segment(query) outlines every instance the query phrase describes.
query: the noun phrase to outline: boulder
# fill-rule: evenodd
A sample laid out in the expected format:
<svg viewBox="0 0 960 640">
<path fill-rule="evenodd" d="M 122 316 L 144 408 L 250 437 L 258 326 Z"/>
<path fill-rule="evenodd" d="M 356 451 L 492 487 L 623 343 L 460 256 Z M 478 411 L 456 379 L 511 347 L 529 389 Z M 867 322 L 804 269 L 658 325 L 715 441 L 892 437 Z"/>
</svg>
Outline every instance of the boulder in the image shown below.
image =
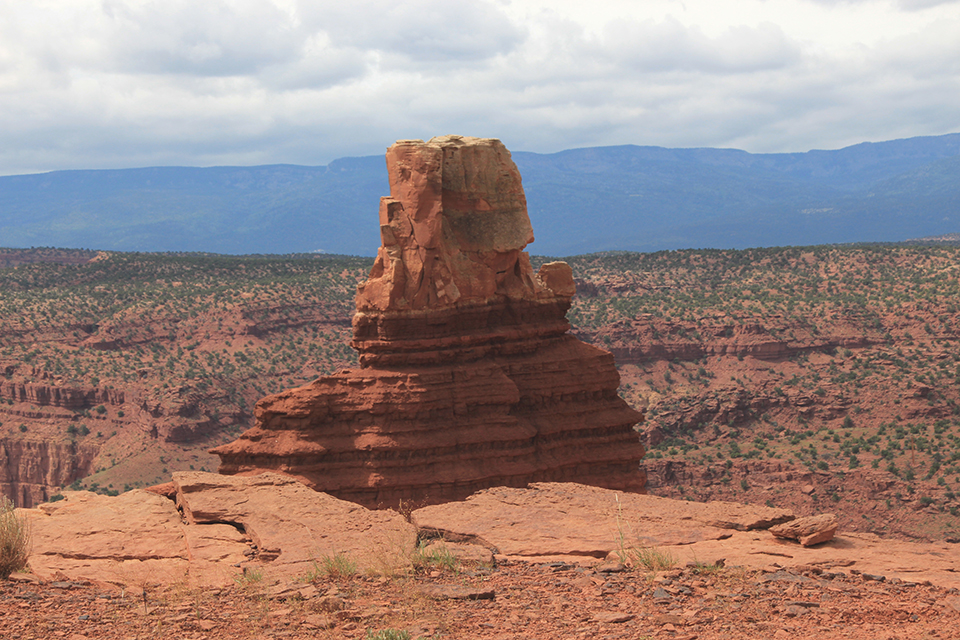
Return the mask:
<svg viewBox="0 0 960 640">
<path fill-rule="evenodd" d="M 771 527 L 770 532 L 775 536 L 779 538 L 793 539 L 799 541 L 802 546 L 807 547 L 828 541 L 834 538 L 838 525 L 838 520 L 836 514 L 828 513 L 800 518 Z"/>
<path fill-rule="evenodd" d="M 534 239 L 518 170 L 500 140 L 445 136 L 428 141 L 402 140 L 386 151 L 391 195 L 382 199 L 380 209 L 381 247 L 368 279 L 358 287 L 352 346 L 359 351 L 360 369 L 344 371 L 262 399 L 256 406 L 256 424 L 237 440 L 212 450 L 221 457 L 220 473 L 245 476 L 273 470 L 298 479 L 314 489 L 370 507 L 397 507 L 404 503 L 434 503 L 462 499 L 476 491 L 493 486 L 525 486 L 531 482 L 570 481 L 636 492 L 644 491 L 645 476 L 638 464 L 645 452 L 634 427 L 643 417 L 618 397 L 619 377 L 612 354 L 572 337 L 565 315 L 575 291 L 571 268 L 564 263 L 547 263 L 535 273 L 523 248 Z"/>
</svg>

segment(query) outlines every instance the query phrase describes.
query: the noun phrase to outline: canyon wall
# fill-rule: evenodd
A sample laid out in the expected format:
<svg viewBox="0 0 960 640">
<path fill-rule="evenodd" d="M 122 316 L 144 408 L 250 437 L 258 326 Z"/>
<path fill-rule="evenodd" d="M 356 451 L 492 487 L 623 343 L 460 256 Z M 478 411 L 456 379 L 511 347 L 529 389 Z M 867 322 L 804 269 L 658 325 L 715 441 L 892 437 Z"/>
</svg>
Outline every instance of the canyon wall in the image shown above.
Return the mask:
<svg viewBox="0 0 960 640">
<path fill-rule="evenodd" d="M 79 444 L 75 442 L 67 443 L 0 438 L 0 494 L 8 497 L 18 506 L 30 508 L 49 499 L 53 487 L 65 486 L 89 474 L 99 449 L 96 445 Z"/>
</svg>

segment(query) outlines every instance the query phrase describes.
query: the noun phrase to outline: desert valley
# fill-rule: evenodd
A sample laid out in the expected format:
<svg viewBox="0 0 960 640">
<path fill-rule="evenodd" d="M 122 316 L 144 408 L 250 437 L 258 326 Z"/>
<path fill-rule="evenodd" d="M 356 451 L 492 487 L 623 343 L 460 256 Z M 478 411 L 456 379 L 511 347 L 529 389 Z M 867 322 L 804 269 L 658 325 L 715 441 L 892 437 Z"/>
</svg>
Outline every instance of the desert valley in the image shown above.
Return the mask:
<svg viewBox="0 0 960 640">
<path fill-rule="evenodd" d="M 835 510 L 844 518 L 844 528 L 928 540 L 960 538 L 960 444 L 957 265 L 960 249 L 951 245 L 889 245 L 587 255 L 570 259 L 579 290 L 569 314 L 574 334 L 614 353 L 622 379 L 621 396 L 647 415 L 640 427 L 649 451 L 643 462 L 651 493 L 702 500 L 721 498 L 759 504 L 769 501 L 804 511 Z M 36 249 L 3 252 L 3 334 L 0 426 L 6 461 L 0 478 L 4 493 L 21 506 L 33 506 L 70 487 L 109 493 L 166 482 L 173 471 L 216 470 L 219 460 L 207 450 L 230 440 L 252 424 L 253 405 L 263 396 L 357 363 L 349 342 L 353 291 L 369 270 L 368 259 L 327 256 L 248 257 L 101 253 Z"/>
<path fill-rule="evenodd" d="M 390 148 L 391 197 L 381 204 L 382 249 L 377 260 L 331 255 L 243 256 L 131 253 L 44 248 L 0 250 L 0 489 L 31 521 L 35 546 L 29 569 L 0 589 L 0 628 L 27 637 L 81 635 L 85 637 L 377 637 L 613 637 L 726 638 L 747 629 L 758 637 L 950 638 L 960 612 L 958 569 L 960 519 L 960 245 L 946 238 L 903 244 L 598 253 L 555 260 L 521 252 L 532 237 L 519 178 L 503 147 L 454 136 Z M 826 541 L 784 542 L 776 528 L 835 513 Z M 432 191 L 428 177 L 458 162 L 473 179 Z M 494 203 L 496 225 L 472 218 L 477 200 Z M 34 605 L 52 614 L 30 617 Z"/>
</svg>

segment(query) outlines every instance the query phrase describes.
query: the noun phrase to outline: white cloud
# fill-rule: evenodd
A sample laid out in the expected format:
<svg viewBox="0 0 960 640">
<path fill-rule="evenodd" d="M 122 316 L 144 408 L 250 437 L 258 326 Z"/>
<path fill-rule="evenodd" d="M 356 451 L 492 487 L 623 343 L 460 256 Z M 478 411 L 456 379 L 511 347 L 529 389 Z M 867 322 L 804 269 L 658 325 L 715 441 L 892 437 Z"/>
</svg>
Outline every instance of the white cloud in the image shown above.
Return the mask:
<svg viewBox="0 0 960 640">
<path fill-rule="evenodd" d="M 227 1 L 223 0 L 151 0 L 133 3 L 119 0 L 103 0 L 102 9 L 106 19 L 102 35 L 111 61 L 124 72 L 165 73 L 220 76 L 248 74 L 268 65 L 292 60 L 298 55 L 304 38 L 298 31 L 290 16 L 268 0 Z"/>
<path fill-rule="evenodd" d="M 909 11 L 918 11 L 943 5 L 954 4 L 960 4 L 960 0 L 894 0 L 894 4 L 900 8 Z M 875 4 L 877 0 L 807 0 L 815 3 L 829 6 L 859 4 Z"/>
<path fill-rule="evenodd" d="M 870 0 L 831 2 L 811 0 L 614 0 L 590 4 L 577 0 L 442 0 L 323 2 L 312 0 L 0 0 L 0 174 L 66 168 L 187 164 L 324 163 L 340 156 L 379 153 L 396 138 L 453 133 L 501 137 L 514 150 L 551 151 L 577 146 L 632 143 L 671 146 L 735 146 L 754 151 L 786 151 L 837 147 L 861 141 L 960 131 L 960 13 L 957 2 Z"/>
<path fill-rule="evenodd" d="M 709 72 L 748 72 L 788 66 L 800 58 L 800 46 L 789 40 L 778 26 L 766 22 L 754 27 L 739 25 L 729 27 L 725 32 L 717 37 L 708 37 L 699 27 L 688 27 L 671 17 L 662 22 L 623 20 L 609 23 L 604 30 L 603 47 L 611 54 L 621 59 L 623 64 L 647 71 L 698 70 Z"/>
<path fill-rule="evenodd" d="M 508 52 L 523 39 L 523 29 L 509 20 L 497 4 L 483 0 L 462 0 L 455 2 L 447 0 L 353 0 L 349 2 L 318 3 L 307 0 L 300 3 L 299 12 L 306 25 L 326 32 L 334 43 L 399 54 L 417 61 L 474 60 L 487 58 Z"/>
</svg>

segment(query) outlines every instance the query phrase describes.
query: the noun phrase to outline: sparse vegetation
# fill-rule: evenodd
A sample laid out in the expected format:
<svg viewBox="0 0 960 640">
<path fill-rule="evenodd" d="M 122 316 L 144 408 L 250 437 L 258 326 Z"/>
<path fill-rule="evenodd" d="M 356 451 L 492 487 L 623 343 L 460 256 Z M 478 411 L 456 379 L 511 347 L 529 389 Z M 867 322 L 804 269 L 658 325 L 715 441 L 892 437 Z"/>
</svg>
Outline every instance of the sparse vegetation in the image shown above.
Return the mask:
<svg viewBox="0 0 960 640">
<path fill-rule="evenodd" d="M 246 588 L 255 588 L 263 583 L 264 575 L 263 571 L 258 568 L 251 568 L 247 567 L 233 579 L 237 585 Z"/>
<path fill-rule="evenodd" d="M 412 559 L 412 567 L 415 572 L 426 572 L 437 570 L 453 573 L 460 573 L 460 561 L 444 544 L 430 544 L 426 541 L 421 541 L 414 552 Z"/>
<path fill-rule="evenodd" d="M 312 569 L 306 577 L 306 581 L 315 581 L 318 577 L 341 578 L 348 578 L 358 573 L 358 566 L 356 562 L 344 553 L 340 552 L 335 552 L 337 553 L 324 555 L 314 561 Z"/>
<path fill-rule="evenodd" d="M 626 549 L 624 556 L 626 565 L 642 569 L 647 571 L 654 572 L 672 569 L 676 566 L 678 561 L 670 552 L 652 547 L 635 547 Z"/>
<path fill-rule="evenodd" d="M 960 249 L 953 246 L 884 246 L 860 245 L 758 249 L 666 251 L 648 254 L 615 252 L 568 258 L 584 294 L 575 298 L 569 316 L 578 336 L 614 350 L 620 368 L 624 400 L 647 409 L 642 431 L 654 435 L 647 454 L 648 465 L 671 465 L 678 484 L 662 486 L 657 493 L 696 500 L 727 499 L 799 507 L 824 498 L 839 498 L 835 511 L 872 507 L 854 491 L 836 491 L 866 469 L 887 470 L 895 484 L 891 491 L 924 491 L 941 499 L 950 481 L 949 462 L 960 460 L 960 314 L 958 310 Z M 775 482 L 755 480 L 746 473 L 752 460 L 771 460 L 817 474 L 818 491 L 786 498 Z M 960 535 L 960 524 L 948 517 L 949 503 L 940 515 L 927 512 L 921 519 L 905 508 L 908 524 L 897 518 L 897 532 L 937 537 Z M 859 519 L 849 526 L 884 534 L 892 521 Z"/>
<path fill-rule="evenodd" d="M 698 575 L 713 575 L 720 574 L 724 569 L 724 565 L 721 563 L 708 563 L 695 559 L 686 565 L 692 572 Z"/>
<path fill-rule="evenodd" d="M 30 539 L 29 524 L 25 518 L 17 513 L 12 502 L 4 496 L 0 496 L 0 579 L 7 579 L 12 572 L 21 570 L 26 567 L 30 546 Z"/>
</svg>

